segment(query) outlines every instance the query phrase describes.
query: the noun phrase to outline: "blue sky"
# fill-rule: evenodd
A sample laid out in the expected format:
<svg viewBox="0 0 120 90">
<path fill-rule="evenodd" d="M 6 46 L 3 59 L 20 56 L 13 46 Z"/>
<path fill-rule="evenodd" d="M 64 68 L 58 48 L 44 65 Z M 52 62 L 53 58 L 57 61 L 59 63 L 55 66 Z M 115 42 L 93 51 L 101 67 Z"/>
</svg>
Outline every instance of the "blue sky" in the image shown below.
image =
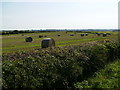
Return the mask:
<svg viewBox="0 0 120 90">
<path fill-rule="evenodd" d="M 0 19 L 2 19 L 2 22 L 0 22 L 0 29 L 23 29 L 47 29 L 51 28 L 64 29 L 111 29 L 118 28 L 118 2 L 119 0 L 79 0 L 65 0 L 67 1 L 59 0 L 42 0 L 38 2 L 37 0 L 33 2 L 32 0 L 27 0 L 25 3 L 25 0 L 23 2 L 18 0 L 16 3 L 15 0 L 8 0 L 4 1 L 0 2 L 0 7 L 2 7 L 2 9 L 0 9 L 0 12 L 2 12 L 1 16 L 0 14 Z"/>
</svg>

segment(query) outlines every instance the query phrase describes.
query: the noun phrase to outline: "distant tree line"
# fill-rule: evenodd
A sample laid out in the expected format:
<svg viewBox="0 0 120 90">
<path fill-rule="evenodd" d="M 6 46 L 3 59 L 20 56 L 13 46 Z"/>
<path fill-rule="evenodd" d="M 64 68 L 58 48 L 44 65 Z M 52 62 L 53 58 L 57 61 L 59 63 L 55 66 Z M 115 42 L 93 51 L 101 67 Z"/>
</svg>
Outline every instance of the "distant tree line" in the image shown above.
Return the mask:
<svg viewBox="0 0 120 90">
<path fill-rule="evenodd" d="M 120 31 L 116 29 L 110 30 L 103 29 L 105 30 L 101 29 L 101 30 L 94 29 L 96 30 L 92 29 L 84 29 L 86 30 L 77 29 L 79 30 L 75 29 L 46 29 L 44 30 L 19 30 L 21 31 L 17 30 L 9 31 L 4 31 L 0 32 L 0 35 L 4 35 L 15 34 L 30 33 L 34 33 L 43 32 L 54 32 L 65 31 L 66 33 L 69 32 L 73 32 L 76 33 L 74 32 L 85 33 L 97 33 L 99 31 Z"/>
<path fill-rule="evenodd" d="M 12 34 L 16 34 L 29 33 L 34 33 L 34 31 L 26 30 L 22 31 L 15 30 L 11 31 L 3 31 L 2 30 L 1 35 L 7 35 Z"/>
</svg>

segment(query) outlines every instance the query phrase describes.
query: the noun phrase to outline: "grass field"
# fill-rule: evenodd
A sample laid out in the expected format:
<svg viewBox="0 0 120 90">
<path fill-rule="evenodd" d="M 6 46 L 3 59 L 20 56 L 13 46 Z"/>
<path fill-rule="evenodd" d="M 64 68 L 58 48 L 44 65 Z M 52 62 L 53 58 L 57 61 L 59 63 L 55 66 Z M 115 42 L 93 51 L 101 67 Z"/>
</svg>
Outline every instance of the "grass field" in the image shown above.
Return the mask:
<svg viewBox="0 0 120 90">
<path fill-rule="evenodd" d="M 10 53 L 19 51 L 23 50 L 25 51 L 34 49 L 39 48 L 41 48 L 41 42 L 43 38 L 53 38 L 55 40 L 56 46 L 56 47 L 61 46 L 76 45 L 87 42 L 96 41 L 98 41 L 106 39 L 106 38 L 111 40 L 113 39 L 117 39 L 118 37 L 117 32 L 111 32 L 113 31 L 110 32 L 110 31 L 106 33 L 111 33 L 111 36 L 104 37 L 102 36 L 98 36 L 94 34 L 88 34 L 88 36 L 85 36 L 81 37 L 80 34 L 82 33 L 77 32 L 75 35 L 74 32 L 67 32 L 69 33 L 63 32 L 50 32 L 34 33 L 25 33 L 23 37 L 22 34 L 7 35 L 3 35 L 2 38 L 2 52 L 5 53 Z M 31 42 L 25 42 L 25 38 L 29 36 L 33 38 L 33 41 Z M 39 35 L 47 35 L 47 37 L 45 37 L 39 38 Z M 74 36 L 70 36 L 70 34 L 74 34 Z M 58 38 L 58 34 L 62 36 L 60 36 Z M 98 32 L 101 33 L 105 33 L 103 32 Z"/>
</svg>

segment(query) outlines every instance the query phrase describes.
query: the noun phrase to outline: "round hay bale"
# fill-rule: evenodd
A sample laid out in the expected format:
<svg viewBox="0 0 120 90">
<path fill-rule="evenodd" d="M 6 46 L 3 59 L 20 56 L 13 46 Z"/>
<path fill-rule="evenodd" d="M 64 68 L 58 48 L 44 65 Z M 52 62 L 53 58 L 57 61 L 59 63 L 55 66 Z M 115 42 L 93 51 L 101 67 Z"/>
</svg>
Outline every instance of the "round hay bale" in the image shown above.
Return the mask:
<svg viewBox="0 0 120 90">
<path fill-rule="evenodd" d="M 112 34 L 109 33 L 105 33 L 109 36 Z"/>
<path fill-rule="evenodd" d="M 46 38 L 42 40 L 41 45 L 42 48 L 55 47 L 55 43 L 54 39 L 50 38 Z"/>
<path fill-rule="evenodd" d="M 44 37 L 47 37 L 47 35 L 44 35 Z"/>
<path fill-rule="evenodd" d="M 88 36 L 88 33 L 84 34 L 87 36 Z"/>
<path fill-rule="evenodd" d="M 107 34 L 105 33 L 103 33 L 103 37 L 107 36 Z"/>
<path fill-rule="evenodd" d="M 81 34 L 81 36 L 84 36 L 84 34 Z"/>
<path fill-rule="evenodd" d="M 33 41 L 32 37 L 26 37 L 25 40 L 27 42 L 32 42 Z"/>
<path fill-rule="evenodd" d="M 42 38 L 43 36 L 44 35 L 39 35 L 39 38 Z"/>
<path fill-rule="evenodd" d="M 97 36 L 100 36 L 102 34 L 98 33 L 97 32 Z"/>
<path fill-rule="evenodd" d="M 74 34 L 70 34 L 70 36 L 74 36 Z"/>
</svg>

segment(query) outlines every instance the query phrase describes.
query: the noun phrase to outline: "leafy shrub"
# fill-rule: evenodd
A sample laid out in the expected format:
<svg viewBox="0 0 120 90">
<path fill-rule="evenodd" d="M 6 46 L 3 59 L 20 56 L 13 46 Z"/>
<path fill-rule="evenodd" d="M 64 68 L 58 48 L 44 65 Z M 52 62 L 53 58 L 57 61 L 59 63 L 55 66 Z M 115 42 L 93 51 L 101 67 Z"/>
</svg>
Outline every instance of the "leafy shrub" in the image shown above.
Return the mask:
<svg viewBox="0 0 120 90">
<path fill-rule="evenodd" d="M 111 59 L 115 59 L 117 56 L 115 55 L 118 55 L 118 51 L 120 51 L 119 47 L 120 45 L 118 44 L 114 44 L 111 46 L 112 44 L 108 44 L 104 45 L 100 44 L 96 44 L 91 46 L 89 45 L 85 45 L 84 47 L 78 46 L 71 46 L 60 48 L 61 47 L 36 50 L 31 52 L 21 52 L 3 56 L 3 63 L 2 67 L 3 79 L 2 77 L 3 83 L 3 88 L 8 89 L 13 88 L 17 89 L 18 88 L 25 89 L 23 88 L 32 89 L 37 89 L 56 88 L 67 88 L 74 87 L 74 83 L 81 81 L 82 81 L 87 78 L 95 72 L 101 68 L 102 68 L 108 63 L 109 55 L 111 55 L 111 53 L 110 49 L 114 46 L 113 58 Z M 86 82 L 83 82 L 83 84 L 85 83 L 86 85 Z M 114 51 L 117 50 L 117 52 Z M 112 61 L 114 60 L 109 60 Z"/>
<path fill-rule="evenodd" d="M 113 63 L 109 64 L 105 67 L 106 68 L 99 71 L 94 74 L 94 77 L 90 78 L 87 79 L 89 80 L 85 80 L 81 82 L 78 82 L 74 84 L 75 88 L 92 88 L 90 89 L 99 88 L 111 88 L 111 89 L 115 88 L 116 89 L 120 87 L 120 68 L 119 70 L 120 66 L 120 61 L 118 60 L 114 61 Z"/>
<path fill-rule="evenodd" d="M 117 58 L 120 58 L 120 53 L 119 55 L 120 51 L 120 42 L 117 42 L 113 43 L 108 43 L 110 44 L 107 43 L 105 44 L 108 50 L 109 50 L 108 53 L 108 60 L 111 61 Z"/>
</svg>

